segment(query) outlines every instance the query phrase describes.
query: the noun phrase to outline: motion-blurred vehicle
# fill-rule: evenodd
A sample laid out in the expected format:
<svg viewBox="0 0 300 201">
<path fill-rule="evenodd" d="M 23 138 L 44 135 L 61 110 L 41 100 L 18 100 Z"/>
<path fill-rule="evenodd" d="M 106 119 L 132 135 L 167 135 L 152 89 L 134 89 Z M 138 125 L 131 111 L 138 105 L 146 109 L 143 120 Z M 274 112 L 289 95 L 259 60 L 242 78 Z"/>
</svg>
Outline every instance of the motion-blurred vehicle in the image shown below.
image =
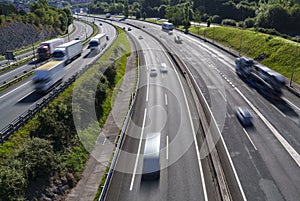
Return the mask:
<svg viewBox="0 0 300 201">
<path fill-rule="evenodd" d="M 158 73 L 156 68 L 154 67 L 153 66 L 150 70 L 150 76 L 153 77 L 157 76 Z"/>
<path fill-rule="evenodd" d="M 160 70 L 161 73 L 167 73 L 168 72 L 167 65 L 165 63 L 161 63 Z"/>
<path fill-rule="evenodd" d="M 248 109 L 247 107 L 237 107 L 235 112 L 237 117 L 243 126 L 253 126 L 253 119 L 252 115 Z"/>
<path fill-rule="evenodd" d="M 182 40 L 179 35 L 177 35 L 174 37 L 174 41 L 177 43 L 181 43 L 182 41 Z"/>
</svg>

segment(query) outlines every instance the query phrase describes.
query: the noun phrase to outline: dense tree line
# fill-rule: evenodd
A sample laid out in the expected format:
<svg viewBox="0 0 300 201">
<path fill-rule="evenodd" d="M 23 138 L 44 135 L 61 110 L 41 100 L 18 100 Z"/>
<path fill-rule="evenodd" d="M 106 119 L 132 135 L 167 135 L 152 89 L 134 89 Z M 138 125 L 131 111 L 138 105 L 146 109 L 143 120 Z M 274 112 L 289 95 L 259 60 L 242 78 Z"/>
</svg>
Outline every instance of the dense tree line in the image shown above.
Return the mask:
<svg viewBox="0 0 300 201">
<path fill-rule="evenodd" d="M 108 12 L 114 14 L 124 13 L 126 12 L 130 15 L 138 17 L 136 18 L 147 17 L 167 18 L 176 25 L 183 25 L 187 28 L 191 20 L 206 22 L 220 23 L 224 20 L 224 24 L 229 24 L 244 27 L 254 27 L 268 29 L 273 29 L 276 31 L 294 36 L 300 34 L 300 26 L 296 23 L 300 21 L 300 6 L 298 0 L 214 0 L 141 0 L 121 0 L 117 1 L 103 0 L 94 0 L 89 6 L 91 13 L 103 14 Z M 196 20 L 195 13 L 200 13 L 201 19 Z M 125 7 L 123 2 L 128 2 L 129 5 Z"/>
<path fill-rule="evenodd" d="M 23 10 L 16 10 L 14 6 L 10 4 L 0 4 L 0 27 L 12 22 L 16 21 L 21 22 L 32 25 L 41 30 L 44 27 L 64 33 L 66 32 L 67 28 L 72 22 L 72 15 L 69 8 L 61 9 L 56 8 L 48 6 L 48 0 L 39 0 L 30 5 L 30 11 L 31 12 L 27 13 Z"/>
</svg>

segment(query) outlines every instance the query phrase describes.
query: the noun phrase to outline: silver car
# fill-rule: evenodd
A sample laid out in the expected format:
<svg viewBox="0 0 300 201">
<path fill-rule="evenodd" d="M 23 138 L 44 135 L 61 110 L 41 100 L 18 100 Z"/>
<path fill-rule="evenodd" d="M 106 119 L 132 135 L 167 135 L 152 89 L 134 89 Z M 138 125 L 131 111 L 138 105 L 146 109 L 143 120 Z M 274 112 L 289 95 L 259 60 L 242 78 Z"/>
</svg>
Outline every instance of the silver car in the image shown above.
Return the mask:
<svg viewBox="0 0 300 201">
<path fill-rule="evenodd" d="M 158 73 L 156 68 L 154 67 L 153 66 L 150 70 L 150 76 L 152 77 L 156 77 Z"/>
</svg>

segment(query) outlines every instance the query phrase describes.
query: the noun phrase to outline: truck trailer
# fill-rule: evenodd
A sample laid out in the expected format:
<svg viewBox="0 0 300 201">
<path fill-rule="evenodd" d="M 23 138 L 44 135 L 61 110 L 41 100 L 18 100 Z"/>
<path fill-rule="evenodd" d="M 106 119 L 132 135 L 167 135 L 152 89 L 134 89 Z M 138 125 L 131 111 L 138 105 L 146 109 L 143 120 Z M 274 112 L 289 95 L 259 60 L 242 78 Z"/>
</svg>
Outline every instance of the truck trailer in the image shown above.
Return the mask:
<svg viewBox="0 0 300 201">
<path fill-rule="evenodd" d="M 107 42 L 107 37 L 105 33 L 100 33 L 102 34 L 98 34 L 91 39 L 88 46 L 88 49 L 92 50 L 90 51 L 97 50 L 97 52 L 98 52 L 104 48 L 106 46 Z"/>
<path fill-rule="evenodd" d="M 63 78 L 65 74 L 64 67 L 64 61 L 50 61 L 35 70 L 33 77 L 33 83 L 37 92 L 45 93 L 46 92 L 50 89 L 56 84 L 62 81 Z"/>
<path fill-rule="evenodd" d="M 61 45 L 57 47 L 54 51 L 53 55 L 53 59 L 59 61 L 65 61 L 65 65 L 66 65 L 72 61 L 72 60 L 81 55 L 83 48 L 82 42 L 79 40 L 73 40 L 69 42 Z"/>
<path fill-rule="evenodd" d="M 56 47 L 63 44 L 64 43 L 64 39 L 62 38 L 57 38 L 55 39 L 49 40 L 41 43 L 39 46 L 37 50 L 38 54 L 38 57 L 39 61 L 43 61 L 48 59 L 51 58 L 54 51 Z"/>
<path fill-rule="evenodd" d="M 160 141 L 161 135 L 158 131 L 157 133 L 151 133 L 147 136 L 145 144 L 144 152 L 142 176 L 142 180 L 152 180 L 159 179 L 160 175 Z"/>
<path fill-rule="evenodd" d="M 279 100 L 282 94 L 282 89 L 285 85 L 285 80 L 284 76 L 269 68 L 260 64 L 255 63 L 253 59 L 245 57 L 238 57 L 236 60 L 236 72 L 241 79 L 242 79 L 246 82 L 252 87 L 258 90 L 264 96 L 273 100 Z"/>
</svg>

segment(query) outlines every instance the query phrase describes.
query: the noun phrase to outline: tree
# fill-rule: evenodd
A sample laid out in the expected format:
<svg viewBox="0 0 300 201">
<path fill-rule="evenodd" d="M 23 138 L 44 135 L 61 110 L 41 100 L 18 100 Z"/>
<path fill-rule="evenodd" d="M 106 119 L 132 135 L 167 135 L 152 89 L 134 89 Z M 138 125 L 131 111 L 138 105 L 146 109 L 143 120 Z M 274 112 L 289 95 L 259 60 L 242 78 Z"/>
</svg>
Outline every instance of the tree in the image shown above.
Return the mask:
<svg viewBox="0 0 300 201">
<path fill-rule="evenodd" d="M 128 18 L 129 13 L 128 0 L 125 0 L 124 3 L 123 11 L 125 18 Z"/>
<path fill-rule="evenodd" d="M 193 15 L 194 20 L 196 23 L 196 24 L 198 31 L 198 36 L 200 33 L 199 34 L 200 30 L 200 26 L 201 20 L 201 15 L 200 10 L 197 9 L 194 13 L 194 17 Z"/>
<path fill-rule="evenodd" d="M 44 139 L 38 138 L 32 138 L 31 140 L 27 141 L 23 149 L 18 153 L 17 158 L 21 159 L 22 166 L 21 166 L 26 175 L 27 178 L 32 181 L 38 177 L 48 176 L 50 172 L 54 170 L 57 159 L 56 155 L 53 150 L 53 148 L 50 142 L 50 141 Z"/>
</svg>

